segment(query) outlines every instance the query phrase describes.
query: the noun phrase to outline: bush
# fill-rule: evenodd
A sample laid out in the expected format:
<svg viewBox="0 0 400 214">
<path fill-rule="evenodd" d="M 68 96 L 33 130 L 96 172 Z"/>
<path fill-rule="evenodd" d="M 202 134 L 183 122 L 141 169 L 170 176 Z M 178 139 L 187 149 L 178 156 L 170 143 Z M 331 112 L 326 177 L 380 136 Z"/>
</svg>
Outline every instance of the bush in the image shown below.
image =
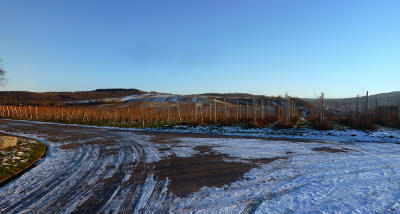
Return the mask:
<svg viewBox="0 0 400 214">
<path fill-rule="evenodd" d="M 355 124 L 357 125 L 354 128 L 361 130 L 375 130 L 378 128 L 375 125 L 368 121 L 361 121 Z"/>
<path fill-rule="evenodd" d="M 340 123 L 346 126 L 348 126 L 355 129 L 364 130 L 375 130 L 377 129 L 375 125 L 372 122 L 364 120 L 358 121 L 357 121 L 353 119 L 344 119 L 340 121 Z"/>
<path fill-rule="evenodd" d="M 321 122 L 320 120 L 315 120 L 311 121 L 312 123 L 312 127 L 317 130 L 332 130 L 333 128 L 333 127 L 329 122 L 325 121 Z"/>
<path fill-rule="evenodd" d="M 292 121 L 282 121 L 280 122 L 276 124 L 275 124 L 273 128 L 276 129 L 286 129 L 293 128 L 295 126 L 296 122 Z"/>
</svg>

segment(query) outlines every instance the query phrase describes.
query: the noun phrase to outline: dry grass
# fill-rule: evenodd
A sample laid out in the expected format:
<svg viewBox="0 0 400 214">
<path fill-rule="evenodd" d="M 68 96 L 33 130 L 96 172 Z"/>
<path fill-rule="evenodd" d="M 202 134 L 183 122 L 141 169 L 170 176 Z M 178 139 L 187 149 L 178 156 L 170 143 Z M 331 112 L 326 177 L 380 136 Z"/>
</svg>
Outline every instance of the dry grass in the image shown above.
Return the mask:
<svg viewBox="0 0 400 214">
<path fill-rule="evenodd" d="M 7 181 L 10 178 L 18 174 L 31 166 L 39 160 L 44 155 L 46 150 L 46 146 L 42 143 L 34 140 L 24 139 L 18 139 L 17 145 L 0 150 L 0 184 Z"/>
<path fill-rule="evenodd" d="M 268 125 L 280 119 L 278 115 L 270 113 L 266 113 L 262 115 L 260 107 L 256 108 L 255 114 L 253 107 L 248 110 L 244 107 L 240 109 L 234 105 L 227 106 L 220 103 L 211 106 L 205 105 L 196 109 L 193 104 L 181 104 L 167 103 L 163 104 L 157 103 L 137 103 L 129 105 L 114 105 L 92 106 L 76 106 L 72 107 L 64 106 L 0 106 L 0 116 L 4 118 L 20 120 L 29 120 L 53 122 L 72 124 L 80 124 L 104 126 L 131 127 L 145 127 L 162 126 L 185 125 L 245 125 L 251 127 L 260 127 Z"/>
</svg>

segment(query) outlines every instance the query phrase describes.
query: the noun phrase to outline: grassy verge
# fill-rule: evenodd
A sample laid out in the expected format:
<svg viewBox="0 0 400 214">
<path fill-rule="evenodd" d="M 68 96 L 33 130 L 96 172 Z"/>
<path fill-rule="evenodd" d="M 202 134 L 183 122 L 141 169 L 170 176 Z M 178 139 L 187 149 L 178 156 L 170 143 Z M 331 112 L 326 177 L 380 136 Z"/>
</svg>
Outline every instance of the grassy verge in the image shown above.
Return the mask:
<svg viewBox="0 0 400 214">
<path fill-rule="evenodd" d="M 16 146 L 10 147 L 0 150 L 0 186 L 9 181 L 31 167 L 37 162 L 45 155 L 46 151 L 46 145 L 38 141 L 29 139 L 19 138 Z"/>
</svg>

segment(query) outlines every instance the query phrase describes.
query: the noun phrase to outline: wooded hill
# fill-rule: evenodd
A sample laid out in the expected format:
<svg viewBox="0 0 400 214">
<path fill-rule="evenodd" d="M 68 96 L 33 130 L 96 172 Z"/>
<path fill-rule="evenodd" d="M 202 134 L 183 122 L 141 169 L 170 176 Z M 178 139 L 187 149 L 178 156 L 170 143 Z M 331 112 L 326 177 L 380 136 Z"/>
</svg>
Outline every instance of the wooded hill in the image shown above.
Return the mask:
<svg viewBox="0 0 400 214">
<path fill-rule="evenodd" d="M 64 103 L 69 101 L 82 100 L 89 100 L 120 97 L 132 95 L 137 94 L 142 94 L 146 92 L 136 89 L 97 89 L 92 91 L 63 92 L 40 92 L 18 91 L 0 91 L 0 104 L 3 105 L 60 105 Z"/>
</svg>

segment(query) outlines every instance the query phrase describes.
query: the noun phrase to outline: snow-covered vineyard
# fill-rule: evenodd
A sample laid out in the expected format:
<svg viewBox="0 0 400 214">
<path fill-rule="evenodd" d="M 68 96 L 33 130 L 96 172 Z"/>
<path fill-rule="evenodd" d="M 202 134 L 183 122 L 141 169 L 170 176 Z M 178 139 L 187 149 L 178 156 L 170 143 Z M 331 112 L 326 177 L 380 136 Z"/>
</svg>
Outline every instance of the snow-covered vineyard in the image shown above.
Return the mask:
<svg viewBox="0 0 400 214">
<path fill-rule="evenodd" d="M 395 130 L 380 130 L 372 132 L 364 132 L 351 130 L 319 132 L 305 129 L 291 130 L 255 129 L 244 129 L 236 127 L 179 127 L 171 129 L 159 129 L 149 130 L 86 127 L 22 121 L 0 120 L 0 128 L 1 132 L 39 139 L 49 147 L 48 155 L 33 168 L 15 180 L 0 187 L 0 213 L 18 213 L 27 211 L 35 213 L 60 213 L 83 212 L 108 213 L 152 213 L 156 212 L 185 213 L 195 212 L 206 213 L 338 213 L 400 213 L 400 132 Z"/>
</svg>

